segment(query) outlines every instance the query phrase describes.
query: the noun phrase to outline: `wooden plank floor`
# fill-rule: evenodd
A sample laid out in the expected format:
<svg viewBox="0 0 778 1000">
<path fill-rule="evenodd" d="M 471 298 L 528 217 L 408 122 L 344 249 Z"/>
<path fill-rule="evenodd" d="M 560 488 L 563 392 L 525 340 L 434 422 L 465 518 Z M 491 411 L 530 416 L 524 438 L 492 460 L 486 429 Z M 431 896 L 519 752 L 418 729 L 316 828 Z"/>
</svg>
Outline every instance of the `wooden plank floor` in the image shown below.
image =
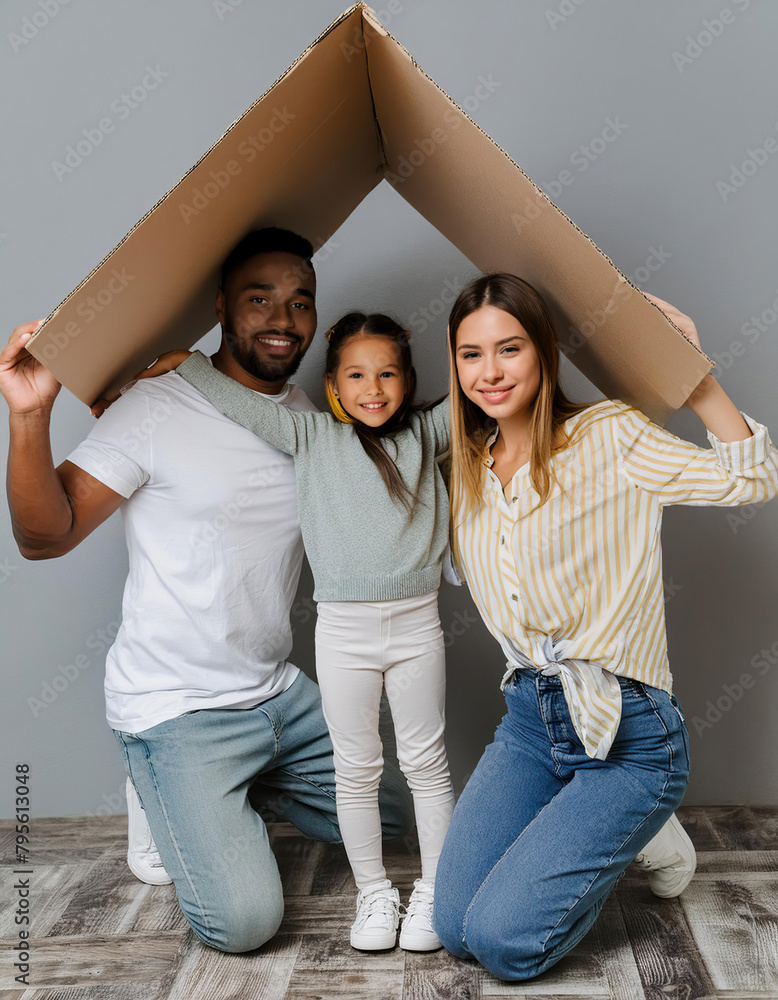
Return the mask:
<svg viewBox="0 0 778 1000">
<path fill-rule="evenodd" d="M 414 954 L 399 950 L 365 955 L 347 945 L 355 895 L 343 849 L 306 841 L 290 826 L 280 823 L 271 831 L 285 884 L 287 907 L 281 932 L 270 944 L 250 955 L 223 955 L 199 944 L 178 910 L 172 886 L 150 887 L 135 880 L 125 865 L 125 817 L 34 820 L 30 861 L 31 969 L 29 989 L 15 981 L 13 945 L 18 943 L 12 823 L 0 823 L 2 906 L 0 910 L 0 1000 L 227 1000 L 476 1000 L 505 997 L 585 1000 L 778 1000 L 778 809 L 734 808 L 686 808 L 679 812 L 698 849 L 699 872 L 680 900 L 656 900 L 640 873 L 628 871 L 586 939 L 548 974 L 520 985 L 500 982 L 472 963 L 458 961 L 446 953 Z M 400 842 L 386 849 L 387 868 L 406 900 L 418 865 L 416 857 Z"/>
</svg>

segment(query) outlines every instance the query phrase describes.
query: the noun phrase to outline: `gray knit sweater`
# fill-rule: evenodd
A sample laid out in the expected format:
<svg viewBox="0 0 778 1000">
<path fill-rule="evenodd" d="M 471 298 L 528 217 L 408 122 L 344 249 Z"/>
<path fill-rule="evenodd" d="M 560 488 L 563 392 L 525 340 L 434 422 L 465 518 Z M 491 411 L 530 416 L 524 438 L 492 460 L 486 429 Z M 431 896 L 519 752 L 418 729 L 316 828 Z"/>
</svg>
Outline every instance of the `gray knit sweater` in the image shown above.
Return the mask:
<svg viewBox="0 0 778 1000">
<path fill-rule="evenodd" d="M 448 401 L 410 417 L 410 426 L 382 439 L 409 489 L 420 498 L 412 520 L 401 503 L 393 501 L 375 464 L 367 455 L 352 425 L 341 423 L 328 413 L 293 411 L 240 384 L 215 369 L 201 353 L 195 351 L 176 371 L 206 396 L 218 410 L 294 458 L 302 536 L 315 581 L 315 601 L 376 601 L 423 595 L 439 588 L 441 563 L 448 538 L 449 503 L 439 464 L 449 449 Z"/>
</svg>

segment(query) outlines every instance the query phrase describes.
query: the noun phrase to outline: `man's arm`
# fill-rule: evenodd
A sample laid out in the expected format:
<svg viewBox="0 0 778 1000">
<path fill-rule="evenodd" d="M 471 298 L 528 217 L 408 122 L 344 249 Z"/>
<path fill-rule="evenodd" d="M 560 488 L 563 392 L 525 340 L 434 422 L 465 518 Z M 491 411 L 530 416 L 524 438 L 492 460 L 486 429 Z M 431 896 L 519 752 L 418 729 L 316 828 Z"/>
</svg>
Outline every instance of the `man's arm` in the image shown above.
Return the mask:
<svg viewBox="0 0 778 1000">
<path fill-rule="evenodd" d="M 53 558 L 69 552 L 118 508 L 124 498 L 70 462 L 65 462 L 55 469 L 51 452 L 49 433 L 51 410 L 61 386 L 46 368 L 30 355 L 25 346 L 39 324 L 34 322 L 17 327 L 0 356 L 0 389 L 10 407 L 10 442 L 8 462 L 7 489 L 14 534 L 22 556 L 29 559 Z"/>
</svg>

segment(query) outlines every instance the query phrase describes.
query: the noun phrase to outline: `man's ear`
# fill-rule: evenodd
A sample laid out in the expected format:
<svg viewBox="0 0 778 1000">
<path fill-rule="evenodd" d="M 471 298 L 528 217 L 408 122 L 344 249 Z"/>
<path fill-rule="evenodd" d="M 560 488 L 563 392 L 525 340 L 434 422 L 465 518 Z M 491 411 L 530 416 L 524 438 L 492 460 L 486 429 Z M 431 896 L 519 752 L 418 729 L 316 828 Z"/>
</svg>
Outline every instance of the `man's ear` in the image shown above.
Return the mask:
<svg viewBox="0 0 778 1000">
<path fill-rule="evenodd" d="M 215 312 L 221 326 L 224 327 L 225 315 L 225 298 L 223 289 L 219 287 L 216 298 L 215 307 Z"/>
</svg>

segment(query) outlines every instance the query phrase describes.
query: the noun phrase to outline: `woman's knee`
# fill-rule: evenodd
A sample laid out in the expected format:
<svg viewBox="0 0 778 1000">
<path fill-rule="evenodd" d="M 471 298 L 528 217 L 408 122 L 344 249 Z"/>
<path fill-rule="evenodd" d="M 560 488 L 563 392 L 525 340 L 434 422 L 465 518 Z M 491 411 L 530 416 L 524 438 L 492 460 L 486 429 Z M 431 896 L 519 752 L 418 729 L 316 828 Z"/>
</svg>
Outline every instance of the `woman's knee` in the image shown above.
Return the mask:
<svg viewBox="0 0 778 1000">
<path fill-rule="evenodd" d="M 551 956 L 543 949 L 542 935 L 531 928 L 520 928 L 517 921 L 503 927 L 506 914 L 495 914 L 492 921 L 480 927 L 474 927 L 471 921 L 466 921 L 465 940 L 467 950 L 486 970 L 499 979 L 507 981 L 520 981 L 534 978 L 552 966 L 559 959 Z"/>
</svg>

